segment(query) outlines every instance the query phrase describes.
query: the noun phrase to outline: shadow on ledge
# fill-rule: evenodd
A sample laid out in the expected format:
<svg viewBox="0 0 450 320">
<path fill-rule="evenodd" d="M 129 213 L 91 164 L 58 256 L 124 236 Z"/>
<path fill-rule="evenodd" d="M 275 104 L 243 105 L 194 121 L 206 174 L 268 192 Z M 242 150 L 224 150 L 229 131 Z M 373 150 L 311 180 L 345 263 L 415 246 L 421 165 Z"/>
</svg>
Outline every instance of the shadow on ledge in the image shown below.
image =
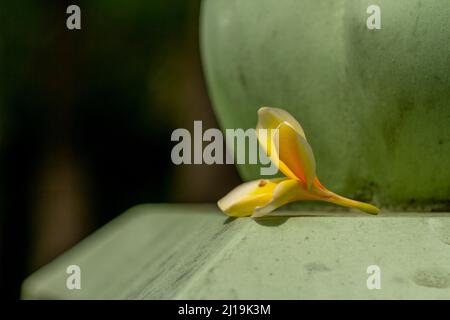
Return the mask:
<svg viewBox="0 0 450 320">
<path fill-rule="evenodd" d="M 288 219 L 293 218 L 311 217 L 316 218 L 367 218 L 375 219 L 380 218 L 450 218 L 450 212 L 392 212 L 384 211 L 377 215 L 372 215 L 360 212 L 344 212 L 346 211 L 338 212 L 326 212 L 322 211 L 312 212 L 288 212 L 278 212 L 277 215 L 270 215 L 253 219 L 255 222 L 263 226 L 267 226 L 272 227 L 284 224 Z M 227 217 L 222 224 L 226 225 L 237 219 L 237 217 Z M 242 217 L 245 219 L 252 219 L 249 217 Z"/>
<path fill-rule="evenodd" d="M 274 227 L 284 224 L 290 217 L 280 216 L 282 217 L 274 216 L 265 216 L 267 217 L 254 218 L 253 220 L 257 223 L 263 226 Z M 229 217 L 224 220 L 223 224 L 226 225 L 232 222 L 238 218 L 236 217 Z M 251 219 L 252 218 L 246 217 L 243 218 Z"/>
<path fill-rule="evenodd" d="M 274 216 L 265 216 L 267 217 L 254 218 L 254 221 L 260 225 L 268 227 L 274 227 L 279 226 L 285 223 L 291 217 L 281 216 L 280 217 Z"/>
</svg>

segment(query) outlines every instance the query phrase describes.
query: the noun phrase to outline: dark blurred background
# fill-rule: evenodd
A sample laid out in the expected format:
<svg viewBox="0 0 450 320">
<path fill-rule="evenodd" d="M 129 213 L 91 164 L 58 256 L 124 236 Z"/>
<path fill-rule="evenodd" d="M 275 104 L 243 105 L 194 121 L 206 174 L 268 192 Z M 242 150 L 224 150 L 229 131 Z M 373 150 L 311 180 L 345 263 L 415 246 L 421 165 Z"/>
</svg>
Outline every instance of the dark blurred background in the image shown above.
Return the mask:
<svg viewBox="0 0 450 320">
<path fill-rule="evenodd" d="M 139 0 L 51 1 L 19 0 L 0 3 L 0 258 L 1 294 L 7 298 L 19 298 L 21 281 L 30 273 L 50 261 L 89 234 L 133 205 L 152 202 L 214 202 L 240 181 L 233 166 L 172 165 L 170 152 L 174 144 L 170 140 L 171 131 L 180 127 L 192 129 L 194 120 L 204 120 L 203 128 L 217 127 L 203 78 L 198 43 L 199 0 Z M 66 9 L 71 3 L 81 7 L 81 30 L 68 30 L 66 26 Z"/>
</svg>

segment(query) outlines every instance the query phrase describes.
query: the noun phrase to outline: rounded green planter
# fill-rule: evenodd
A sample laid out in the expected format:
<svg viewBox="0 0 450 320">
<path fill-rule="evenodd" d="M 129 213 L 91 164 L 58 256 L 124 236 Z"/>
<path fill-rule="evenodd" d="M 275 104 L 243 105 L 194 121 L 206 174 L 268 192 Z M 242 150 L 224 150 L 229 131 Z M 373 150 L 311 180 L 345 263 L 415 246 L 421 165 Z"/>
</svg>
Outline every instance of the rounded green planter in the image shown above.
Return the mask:
<svg viewBox="0 0 450 320">
<path fill-rule="evenodd" d="M 203 2 L 201 20 L 201 51 L 209 91 L 221 128 L 250 128 L 256 125 L 258 108 L 263 105 L 284 108 L 297 118 L 304 128 L 316 158 L 319 178 L 330 189 L 344 195 L 374 201 L 382 206 L 429 210 L 434 209 L 448 209 L 450 201 L 450 8 L 448 0 L 392 0 L 362 1 L 334 0 L 325 1 L 307 0 L 207 0 Z M 366 25 L 367 7 L 376 3 L 381 9 L 381 30 L 369 30 Z M 243 165 L 238 168 L 244 180 L 258 178 L 259 170 L 253 166 Z"/>
</svg>

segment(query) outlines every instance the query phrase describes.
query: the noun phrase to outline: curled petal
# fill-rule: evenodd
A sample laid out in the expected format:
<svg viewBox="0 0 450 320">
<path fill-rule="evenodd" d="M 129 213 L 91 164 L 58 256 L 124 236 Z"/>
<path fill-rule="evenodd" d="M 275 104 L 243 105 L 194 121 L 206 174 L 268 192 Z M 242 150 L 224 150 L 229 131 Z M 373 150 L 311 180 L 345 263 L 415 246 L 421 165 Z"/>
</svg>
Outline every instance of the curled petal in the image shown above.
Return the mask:
<svg viewBox="0 0 450 320">
<path fill-rule="evenodd" d="M 270 202 L 262 206 L 257 207 L 252 216 L 253 217 L 261 217 L 266 215 L 283 205 L 292 202 L 300 200 L 320 200 L 320 198 L 314 194 L 304 189 L 300 184 L 301 182 L 295 179 L 287 179 L 280 182 L 275 188 L 273 192 L 273 196 Z"/>
<path fill-rule="evenodd" d="M 218 202 L 219 208 L 229 216 L 238 217 L 251 216 L 257 207 L 263 207 L 272 201 L 274 191 L 279 184 L 287 178 L 277 178 L 275 179 L 264 179 L 256 180 L 244 183 L 236 187 L 221 199 Z"/>
<path fill-rule="evenodd" d="M 278 127 L 273 140 L 276 152 L 278 152 L 279 164 L 279 168 L 287 177 L 299 180 L 303 182 L 308 190 L 310 189 L 316 176 L 316 164 L 312 149 L 304 137 L 297 133 L 291 125 L 286 122 L 282 122 Z"/>
<path fill-rule="evenodd" d="M 260 144 L 269 157 L 274 161 L 271 142 L 272 142 L 274 134 L 281 122 L 286 122 L 291 124 L 295 131 L 306 139 L 305 133 L 301 126 L 295 118 L 286 111 L 282 109 L 269 107 L 261 107 L 258 111 L 258 122 L 256 128 L 257 137 Z"/>
<path fill-rule="evenodd" d="M 306 137 L 303 129 L 296 119 L 290 114 L 286 111 L 282 109 L 277 108 L 265 107 L 261 107 L 258 111 L 258 118 L 257 129 L 276 129 L 281 123 L 286 122 L 290 124 L 295 131 L 299 134 L 306 140 Z"/>
<path fill-rule="evenodd" d="M 259 143 L 275 165 L 289 178 L 299 180 L 303 182 L 307 189 L 310 189 L 316 174 L 316 164 L 312 150 L 306 139 L 305 133 L 300 125 L 295 118 L 286 111 L 278 108 L 263 107 L 258 110 L 257 136 Z"/>
</svg>

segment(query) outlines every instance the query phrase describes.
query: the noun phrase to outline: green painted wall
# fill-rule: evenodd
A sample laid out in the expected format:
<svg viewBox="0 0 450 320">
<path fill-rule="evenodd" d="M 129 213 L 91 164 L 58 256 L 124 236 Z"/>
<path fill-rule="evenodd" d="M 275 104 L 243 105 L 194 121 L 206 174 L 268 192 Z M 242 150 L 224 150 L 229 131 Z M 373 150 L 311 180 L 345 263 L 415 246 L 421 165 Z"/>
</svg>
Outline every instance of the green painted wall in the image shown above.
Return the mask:
<svg viewBox="0 0 450 320">
<path fill-rule="evenodd" d="M 448 0 L 386 0 L 368 1 L 331 0 L 327 1 L 301 0 L 207 0 L 203 2 L 201 25 L 201 49 L 210 94 L 222 128 L 256 127 L 256 110 L 263 105 L 281 107 L 291 112 L 303 126 L 314 151 L 318 165 L 318 175 L 322 182 L 333 191 L 364 200 L 372 200 L 384 207 L 403 207 L 428 210 L 448 208 L 450 201 L 450 11 Z M 368 30 L 366 26 L 367 6 L 375 3 L 381 7 L 381 30 Z M 244 179 L 256 178 L 260 172 L 256 167 L 240 166 L 239 171 Z"/>
</svg>

